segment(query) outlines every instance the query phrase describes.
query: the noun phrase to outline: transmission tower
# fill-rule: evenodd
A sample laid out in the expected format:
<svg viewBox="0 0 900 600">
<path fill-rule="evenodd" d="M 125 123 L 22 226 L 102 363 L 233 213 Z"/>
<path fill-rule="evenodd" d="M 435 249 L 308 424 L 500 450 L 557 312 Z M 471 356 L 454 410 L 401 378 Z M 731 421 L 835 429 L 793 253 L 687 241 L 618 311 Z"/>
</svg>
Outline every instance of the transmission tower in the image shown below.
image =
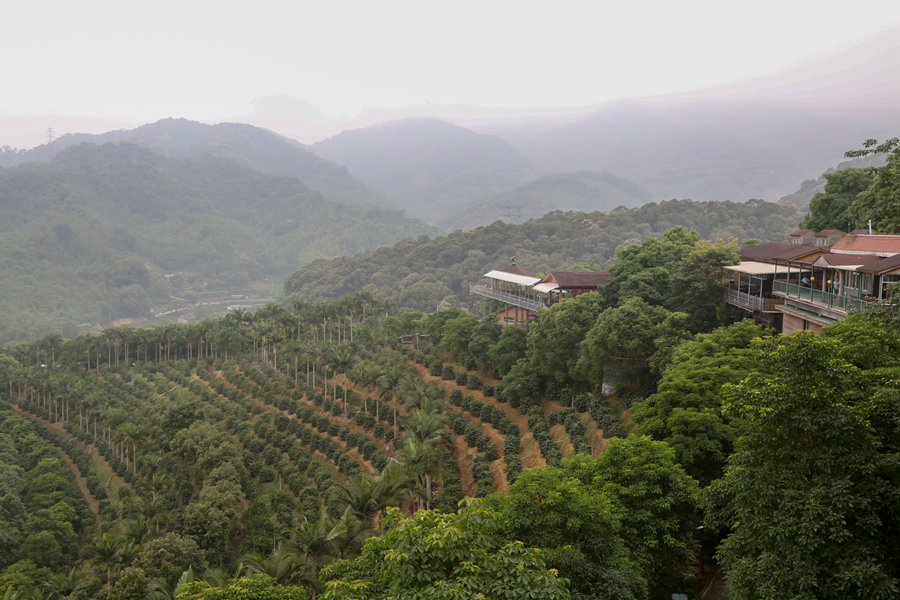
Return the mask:
<svg viewBox="0 0 900 600">
<path fill-rule="evenodd" d="M 53 131 L 52 127 L 48 127 L 47 131 L 48 139 L 48 144 L 52 144 L 53 140 Z"/>
<path fill-rule="evenodd" d="M 519 223 L 521 223 L 523 217 L 522 212 L 523 207 L 519 206 L 506 206 L 507 211 L 506 215 L 507 221 L 511 221 L 513 218 L 517 218 Z"/>
</svg>

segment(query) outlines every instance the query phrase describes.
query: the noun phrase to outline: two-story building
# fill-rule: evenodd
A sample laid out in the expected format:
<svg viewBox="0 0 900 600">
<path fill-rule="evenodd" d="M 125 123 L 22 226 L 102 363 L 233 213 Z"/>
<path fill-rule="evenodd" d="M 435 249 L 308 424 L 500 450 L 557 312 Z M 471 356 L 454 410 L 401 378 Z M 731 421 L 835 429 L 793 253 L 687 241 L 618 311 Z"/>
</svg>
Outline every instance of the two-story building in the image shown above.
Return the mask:
<svg viewBox="0 0 900 600">
<path fill-rule="evenodd" d="M 470 292 L 485 299 L 484 313 L 496 313 L 501 324 L 527 326 L 529 320 L 534 318 L 540 308 L 547 308 L 568 298 L 595 291 L 608 280 L 608 273 L 591 271 L 552 271 L 542 278 L 536 277 L 534 273 L 513 263 L 504 269 L 494 270 L 484 274 L 485 282 L 470 285 Z"/>
<path fill-rule="evenodd" d="M 791 243 L 772 242 L 741 251 L 741 264 L 724 268 L 729 281 L 723 284 L 726 303 L 747 310 L 758 322 L 778 328 L 785 335 L 801 329 L 818 330 L 822 327 L 843 318 L 852 310 L 862 308 L 865 303 L 887 299 L 887 285 L 900 280 L 900 236 L 879 235 L 855 232 L 845 235 L 837 230 L 827 230 L 816 233 L 809 230 L 799 230 L 791 234 Z"/>
</svg>

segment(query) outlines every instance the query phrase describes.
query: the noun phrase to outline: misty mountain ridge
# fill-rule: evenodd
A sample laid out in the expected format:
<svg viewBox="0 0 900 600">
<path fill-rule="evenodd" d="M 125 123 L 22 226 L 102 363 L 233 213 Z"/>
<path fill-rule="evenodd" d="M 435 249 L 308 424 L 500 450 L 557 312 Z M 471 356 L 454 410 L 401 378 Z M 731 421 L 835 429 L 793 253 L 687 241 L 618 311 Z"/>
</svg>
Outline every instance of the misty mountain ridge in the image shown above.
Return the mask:
<svg viewBox="0 0 900 600">
<path fill-rule="evenodd" d="M 184 119 L 165 119 L 130 130 L 118 130 L 100 134 L 67 134 L 49 143 L 24 152 L 0 154 L 0 165 L 10 167 L 30 161 L 47 162 L 64 149 L 82 143 L 100 144 L 125 141 L 147 148 L 158 154 L 172 158 L 198 158 L 207 155 L 229 158 L 242 165 L 269 174 L 294 177 L 325 196 L 344 203 L 368 206 L 392 206 L 390 201 L 350 175 L 344 167 L 325 160 L 277 134 L 247 124 L 225 123 L 210 125 Z"/>
<path fill-rule="evenodd" d="M 574 173 L 546 175 L 508 191 L 491 194 L 463 205 L 437 224 L 446 230 L 468 229 L 500 219 L 513 223 L 538 218 L 551 211 L 608 212 L 619 207 L 632 208 L 640 206 L 652 200 L 652 194 L 646 189 L 623 178 L 607 173 L 581 171 Z"/>
<path fill-rule="evenodd" d="M 310 261 L 369 250 L 406 238 L 440 234 L 439 230 L 404 216 L 402 210 L 345 205 L 331 200 L 294 178 L 261 173 L 238 164 L 235 160 L 207 154 L 195 160 L 167 158 L 137 144 L 71 145 L 47 163 L 32 162 L 0 171 L 0 302 L 0 343 L 36 338 L 51 330 L 73 337 L 80 330 L 126 318 L 143 318 L 171 296 L 184 299 L 205 291 L 235 289 L 275 282 Z"/>
<path fill-rule="evenodd" d="M 534 165 L 507 142 L 495 137 L 476 133 L 439 119 L 408 119 L 344 132 L 332 138 L 315 143 L 310 147 L 315 153 L 345 166 L 358 178 L 395 201 L 411 215 L 431 223 L 438 223 L 465 200 L 512 188 L 531 180 L 538 174 Z"/>
</svg>

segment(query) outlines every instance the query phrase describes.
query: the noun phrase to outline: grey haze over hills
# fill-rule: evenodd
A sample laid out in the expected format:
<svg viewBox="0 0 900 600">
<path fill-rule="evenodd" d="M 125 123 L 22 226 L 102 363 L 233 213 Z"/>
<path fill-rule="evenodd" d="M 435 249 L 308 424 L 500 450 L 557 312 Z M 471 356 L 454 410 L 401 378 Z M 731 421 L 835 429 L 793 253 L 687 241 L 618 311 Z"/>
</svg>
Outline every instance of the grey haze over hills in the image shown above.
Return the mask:
<svg viewBox="0 0 900 600">
<path fill-rule="evenodd" d="M 728 86 L 663 97 L 624 100 L 605 106 L 589 115 L 554 125 L 552 120 L 529 122 L 513 121 L 485 124 L 475 129 L 506 139 L 545 171 L 576 170 L 605 170 L 647 186 L 657 196 L 711 200 L 777 199 L 796 189 L 797 182 L 815 177 L 840 162 L 845 151 L 860 147 L 865 139 L 897 136 L 900 126 L 900 30 L 893 31 L 835 55 L 776 74 Z"/>
<path fill-rule="evenodd" d="M 865 139 L 895 137 L 900 129 L 900 33 L 896 30 L 834 55 L 775 74 L 725 86 L 666 96 L 626 99 L 595 107 L 523 110 L 433 105 L 364 114 L 367 121 L 308 147 L 285 136 L 309 140 L 307 122 L 322 126 L 324 116 L 303 100 L 262 104 L 247 118 L 280 133 L 235 123 L 212 125 L 174 119 L 98 135 L 71 134 L 29 151 L 0 152 L 0 165 L 6 166 L 27 160 L 49 161 L 62 147 L 81 142 L 129 141 L 170 157 L 189 158 L 210 154 L 227 157 L 266 173 L 293 176 L 329 197 L 346 203 L 403 207 L 410 215 L 446 229 L 487 224 L 499 218 L 537 217 L 551 210 L 604 210 L 675 198 L 742 201 L 753 198 L 775 201 L 786 196 L 803 206 L 822 183 L 819 175 L 841 163 L 845 151 L 859 148 Z"/>
<path fill-rule="evenodd" d="M 534 179 L 538 174 L 535 165 L 507 142 L 497 137 L 474 133 L 466 129 L 438 119 L 408 119 L 355 130 L 350 130 L 314 144 L 309 148 L 317 154 L 344 166 L 357 177 L 396 202 L 412 216 L 434 224 L 440 223 L 447 215 L 463 204 L 488 194 L 511 189 Z"/>
<path fill-rule="evenodd" d="M 225 123 L 210 125 L 184 119 L 166 119 L 129 130 L 116 130 L 101 134 L 69 134 L 27 151 L 0 152 L 0 166 L 10 167 L 30 161 L 49 162 L 60 152 L 72 146 L 84 143 L 100 145 L 109 142 L 129 142 L 170 158 L 195 159 L 207 155 L 235 160 L 238 164 L 269 174 L 295 177 L 311 188 L 334 200 L 348 204 L 396 208 L 392 202 L 350 175 L 344 167 L 323 159 L 282 136 L 251 125 L 235 123 Z"/>
<path fill-rule="evenodd" d="M 775 201 L 797 190 L 798 182 L 815 179 L 841 162 L 845 151 L 860 147 L 864 139 L 896 136 L 900 128 L 900 31 L 895 31 L 838 54 L 776 74 L 718 88 L 661 97 L 621 100 L 593 110 L 575 109 L 542 115 L 501 117 L 496 110 L 463 116 L 459 107 L 446 107 L 449 119 L 492 137 L 477 137 L 431 119 L 398 121 L 345 132 L 311 146 L 314 151 L 348 167 L 353 174 L 399 203 L 416 216 L 443 227 L 469 226 L 505 215 L 504 205 L 528 204 L 526 197 L 513 190 L 530 182 L 518 178 L 578 172 L 610 173 L 646 190 L 650 200 L 680 199 L 741 201 L 753 198 Z M 583 204 L 553 206 L 551 195 L 530 203 L 528 215 L 537 207 L 586 210 L 597 199 L 589 193 Z M 485 148 L 474 150 L 479 143 L 504 151 L 495 177 L 490 181 L 478 176 L 490 160 L 502 156 Z M 440 107 L 428 107 L 432 114 L 440 113 Z M 505 191 L 496 187 L 512 183 Z M 497 137 L 509 143 L 502 147 Z"/>
<path fill-rule="evenodd" d="M 649 191 L 625 179 L 606 173 L 582 171 L 574 173 L 546 175 L 511 190 L 489 194 L 459 207 L 436 224 L 446 230 L 468 229 L 500 219 L 513 223 L 517 223 L 540 217 L 551 211 L 609 212 L 619 207 L 632 208 L 648 203 L 653 199 Z"/>
</svg>

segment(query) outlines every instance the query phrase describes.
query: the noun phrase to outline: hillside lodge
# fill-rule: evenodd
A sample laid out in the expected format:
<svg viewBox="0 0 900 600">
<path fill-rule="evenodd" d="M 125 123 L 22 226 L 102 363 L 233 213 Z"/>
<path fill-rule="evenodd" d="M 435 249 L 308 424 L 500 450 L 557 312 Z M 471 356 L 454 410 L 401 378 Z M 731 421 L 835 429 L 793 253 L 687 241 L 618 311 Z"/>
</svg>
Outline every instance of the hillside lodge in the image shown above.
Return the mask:
<svg viewBox="0 0 900 600">
<path fill-rule="evenodd" d="M 790 233 L 790 242 L 767 242 L 740 251 L 741 263 L 724 268 L 723 289 L 726 303 L 746 311 L 758 322 L 787 334 L 806 329 L 815 331 L 846 316 L 849 310 L 862 308 L 866 303 L 887 300 L 889 285 L 900 280 L 900 236 L 873 234 L 863 229 L 844 234 L 838 230 L 813 231 L 803 229 Z"/>
<path fill-rule="evenodd" d="M 501 324 L 527 326 L 529 320 L 536 317 L 538 308 L 548 307 L 584 293 L 594 292 L 607 281 L 609 273 L 585 270 L 571 271 L 552 271 L 542 278 L 536 277 L 534 273 L 515 264 L 515 256 L 512 264 L 504 269 L 494 270 L 484 274 L 485 283 L 470 285 L 470 293 L 486 298 L 489 306 L 484 313 L 495 312 Z"/>
</svg>

